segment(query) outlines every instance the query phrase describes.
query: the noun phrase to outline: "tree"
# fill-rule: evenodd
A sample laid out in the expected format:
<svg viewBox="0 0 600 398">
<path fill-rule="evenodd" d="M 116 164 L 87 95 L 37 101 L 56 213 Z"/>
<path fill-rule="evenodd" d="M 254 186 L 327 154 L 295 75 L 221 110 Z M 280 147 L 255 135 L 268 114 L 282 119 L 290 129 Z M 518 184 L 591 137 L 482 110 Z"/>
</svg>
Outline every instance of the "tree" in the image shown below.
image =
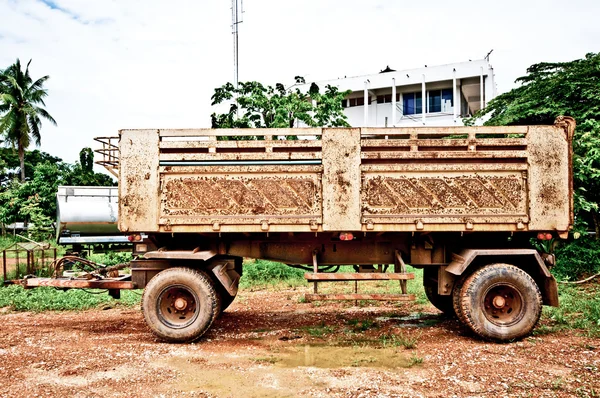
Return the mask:
<svg viewBox="0 0 600 398">
<path fill-rule="evenodd" d="M 24 161 L 25 151 L 33 140 L 37 146 L 41 144 L 41 136 L 40 132 L 42 125 L 41 119 L 45 119 L 56 126 L 56 120 L 42 107 L 45 106 L 44 99 L 47 95 L 47 90 L 43 88 L 44 84 L 50 77 L 45 75 L 34 82 L 29 73 L 30 60 L 24 72 L 18 58 L 15 63 L 3 71 L 0 75 L 0 114 L 4 114 L 0 118 L 0 134 L 4 135 L 6 142 L 17 149 L 20 162 L 20 173 L 21 181 L 25 181 L 25 166 Z"/>
<path fill-rule="evenodd" d="M 213 128 L 293 128 L 298 120 L 310 127 L 324 126 L 345 127 L 349 126 L 343 112 L 342 101 L 349 92 L 341 92 L 335 87 L 327 85 L 325 91 L 321 93 L 318 86 L 313 83 L 310 88 L 308 93 L 303 93 L 297 87 L 293 90 L 285 88 L 280 82 L 274 86 L 265 86 L 258 82 L 252 81 L 250 82 L 240 82 L 237 90 L 230 82 L 216 89 L 212 97 L 212 105 L 220 104 L 231 101 L 228 112 L 222 114 L 212 113 L 211 118 Z M 296 82 L 304 82 L 303 78 L 296 76 Z"/>
<path fill-rule="evenodd" d="M 91 148 L 85 147 L 80 151 L 79 155 L 80 161 L 74 165 L 68 165 L 68 171 L 62 176 L 63 180 L 62 185 L 84 186 L 114 186 L 116 185 L 112 177 L 101 173 L 97 173 L 93 171 L 93 152 Z"/>
<path fill-rule="evenodd" d="M 52 220 L 56 218 L 56 196 L 57 188 L 62 182 L 61 176 L 64 172 L 64 163 L 55 164 L 48 162 L 44 162 L 36 165 L 31 179 L 25 182 L 21 182 L 15 179 L 0 193 L 0 222 L 7 224 L 19 221 L 24 221 L 30 223 L 37 223 L 37 227 L 44 230 L 51 226 Z"/>
<path fill-rule="evenodd" d="M 16 177 L 4 182 L 0 194 L 0 223 L 9 224 L 18 221 L 23 221 L 31 223 L 39 227 L 42 234 L 46 233 L 52 222 L 56 217 L 56 193 L 59 185 L 93 186 L 116 186 L 114 181 L 109 175 L 93 172 L 93 151 L 89 148 L 83 148 L 80 152 L 80 163 L 73 164 L 65 163 L 61 159 L 39 151 L 25 151 L 25 157 L 30 163 L 26 163 L 26 167 L 30 164 L 31 170 L 31 177 L 25 182 L 19 181 Z M 10 158 L 9 167 L 15 167 L 14 159 Z M 6 149 L 6 153 L 10 154 L 11 150 Z M 0 155 L 4 154 L 0 150 Z"/>
<path fill-rule="evenodd" d="M 0 165 L 4 165 L 4 169 L 0 168 L 0 187 L 5 186 L 14 179 L 20 177 L 20 161 L 17 152 L 11 148 L 0 148 Z M 29 176 L 33 175 L 34 169 L 37 164 L 48 162 L 57 164 L 62 162 L 61 158 L 49 154 L 36 149 L 32 151 L 25 151 L 24 158 L 24 167 L 26 175 Z"/>
<path fill-rule="evenodd" d="M 586 227 L 587 220 L 591 220 L 597 233 L 596 238 L 600 239 L 600 82 L 600 53 L 589 53 L 584 58 L 568 62 L 552 63 L 542 62 L 528 67 L 526 75 L 515 80 L 520 86 L 493 99 L 477 116 L 490 115 L 486 125 L 507 125 L 552 124 L 557 116 L 565 115 L 574 117 L 577 123 L 573 144 L 574 148 L 574 178 L 577 221 L 581 227 Z"/>
</svg>

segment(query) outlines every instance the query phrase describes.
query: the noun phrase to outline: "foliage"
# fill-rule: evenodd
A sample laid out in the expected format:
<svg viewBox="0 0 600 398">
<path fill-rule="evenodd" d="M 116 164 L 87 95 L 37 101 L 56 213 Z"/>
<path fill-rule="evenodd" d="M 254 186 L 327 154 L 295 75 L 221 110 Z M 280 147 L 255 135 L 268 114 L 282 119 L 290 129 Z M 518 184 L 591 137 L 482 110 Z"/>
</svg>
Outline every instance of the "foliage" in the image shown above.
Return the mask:
<svg viewBox="0 0 600 398">
<path fill-rule="evenodd" d="M 111 251 L 106 253 L 96 253 L 89 255 L 88 259 L 97 263 L 102 264 L 106 266 L 111 266 L 123 263 L 130 262 L 132 259 L 132 252 L 117 252 Z"/>
<path fill-rule="evenodd" d="M 25 181 L 24 155 L 32 140 L 39 146 L 41 142 L 41 136 L 42 118 L 56 125 L 56 121 L 44 108 L 44 99 L 47 95 L 47 90 L 43 88 L 44 84 L 50 77 L 45 75 L 34 82 L 29 73 L 30 60 L 23 72 L 19 58 L 15 63 L 0 73 L 0 134 L 4 135 L 5 141 L 14 148 L 17 148 L 20 161 L 20 172 L 21 181 Z"/>
<path fill-rule="evenodd" d="M 20 161 L 18 155 L 14 149 L 10 148 L 0 148 L 0 186 L 5 186 L 13 180 L 19 178 L 20 174 Z M 62 159 L 36 149 L 32 151 L 25 151 L 24 160 L 25 176 L 32 176 L 34 169 L 37 164 L 49 162 L 57 164 L 62 163 Z"/>
<path fill-rule="evenodd" d="M 29 158 L 33 161 L 41 160 L 32 169 L 33 176 L 23 183 L 15 179 L 5 182 L 5 189 L 0 192 L 0 223 L 7 224 L 18 221 L 23 221 L 33 224 L 32 238 L 42 240 L 48 238 L 51 234 L 51 225 L 56 216 L 56 194 L 59 185 L 106 186 L 114 185 L 112 178 L 104 174 L 92 172 L 89 157 L 92 149 L 84 148 L 80 153 L 84 167 L 79 163 L 73 165 L 63 162 L 59 159 L 38 151 Z"/>
<path fill-rule="evenodd" d="M 583 234 L 580 238 L 566 244 L 559 244 L 555 251 L 557 261 L 556 265 L 552 270 L 554 275 L 561 279 L 567 279 L 576 276 L 593 274 L 600 271 L 600 242 L 587 234 Z"/>
<path fill-rule="evenodd" d="M 557 116 L 565 115 L 574 117 L 577 123 L 573 144 L 574 150 L 574 171 L 575 201 L 578 227 L 585 229 L 591 219 L 597 233 L 596 238 L 600 238 L 600 94 L 600 53 L 589 53 L 584 58 L 568 62 L 550 63 L 544 62 L 533 65 L 526 70 L 528 74 L 515 80 L 520 86 L 493 99 L 477 116 L 490 115 L 486 125 L 509 125 L 552 124 Z"/>
<path fill-rule="evenodd" d="M 34 224 L 36 233 L 46 231 L 51 228 L 51 224 L 56 214 L 56 196 L 57 188 L 61 181 L 60 175 L 61 171 L 58 165 L 49 163 L 41 163 L 36 166 L 34 170 L 34 174 L 32 179 L 22 183 L 14 179 L 4 191 L 0 192 L 0 222 L 6 224 L 18 221 L 23 221 Z M 46 234 L 42 233 L 41 236 L 39 234 L 32 238 L 37 239 L 44 238 Z"/>
<path fill-rule="evenodd" d="M 93 171 L 93 151 L 88 147 L 81 149 L 79 156 L 81 160 L 73 165 L 68 165 L 68 171 L 63 176 L 63 180 L 62 185 L 81 186 L 114 186 L 115 184 L 111 176 L 101 173 L 97 173 Z"/>
<path fill-rule="evenodd" d="M 335 87 L 327 85 L 322 93 L 317 85 L 313 83 L 310 88 L 308 93 L 303 93 L 297 87 L 293 90 L 285 88 L 280 82 L 274 86 L 265 86 L 258 82 L 253 81 L 249 82 L 240 82 L 237 89 L 230 82 L 216 89 L 211 99 L 213 105 L 230 102 L 229 111 L 222 114 L 212 113 L 211 118 L 213 128 L 293 128 L 297 122 L 301 122 L 310 127 L 324 126 L 337 127 L 344 127 L 349 126 L 342 108 L 342 101 L 349 92 L 341 92 Z"/>
</svg>

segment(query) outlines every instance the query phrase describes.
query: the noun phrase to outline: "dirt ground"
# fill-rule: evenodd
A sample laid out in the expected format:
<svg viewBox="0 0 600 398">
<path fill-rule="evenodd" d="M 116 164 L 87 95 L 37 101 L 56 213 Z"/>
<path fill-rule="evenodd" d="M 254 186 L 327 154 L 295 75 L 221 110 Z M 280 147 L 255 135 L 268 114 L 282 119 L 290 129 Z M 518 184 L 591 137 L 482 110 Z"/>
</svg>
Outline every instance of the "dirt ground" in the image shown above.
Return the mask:
<svg viewBox="0 0 600 398">
<path fill-rule="evenodd" d="M 283 397 L 287 396 L 330 397 L 591 397 L 600 395 L 600 339 L 583 337 L 581 331 L 541 334 L 510 344 L 487 343 L 476 339 L 454 320 L 445 318 L 431 306 L 423 313 L 415 313 L 417 306 L 406 304 L 383 304 L 357 307 L 350 303 L 301 303 L 299 299 L 305 291 L 300 290 L 241 292 L 232 306 L 221 316 L 203 339 L 195 344 L 167 344 L 159 341 L 147 330 L 140 310 L 116 308 L 78 312 L 52 313 L 0 313 L 0 353 L 0 397 L 70 396 L 79 397 Z"/>
</svg>

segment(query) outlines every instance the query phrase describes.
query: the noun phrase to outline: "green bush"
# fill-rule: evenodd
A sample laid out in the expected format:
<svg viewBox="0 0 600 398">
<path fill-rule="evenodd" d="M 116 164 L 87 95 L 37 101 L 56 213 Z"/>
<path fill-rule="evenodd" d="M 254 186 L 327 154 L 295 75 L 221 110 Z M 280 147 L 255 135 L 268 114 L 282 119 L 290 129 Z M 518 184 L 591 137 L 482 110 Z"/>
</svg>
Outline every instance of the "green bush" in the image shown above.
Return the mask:
<svg viewBox="0 0 600 398">
<path fill-rule="evenodd" d="M 574 280 L 592 274 L 600 272 L 600 242 L 592 236 L 586 234 L 575 240 L 561 244 L 555 251 L 557 263 L 553 270 L 554 275 L 561 279 L 567 279 Z"/>
<path fill-rule="evenodd" d="M 122 263 L 129 263 L 132 259 L 132 252 L 108 252 L 106 253 L 95 253 L 88 256 L 88 259 L 97 263 L 99 263 L 107 266 L 111 266 Z"/>
</svg>

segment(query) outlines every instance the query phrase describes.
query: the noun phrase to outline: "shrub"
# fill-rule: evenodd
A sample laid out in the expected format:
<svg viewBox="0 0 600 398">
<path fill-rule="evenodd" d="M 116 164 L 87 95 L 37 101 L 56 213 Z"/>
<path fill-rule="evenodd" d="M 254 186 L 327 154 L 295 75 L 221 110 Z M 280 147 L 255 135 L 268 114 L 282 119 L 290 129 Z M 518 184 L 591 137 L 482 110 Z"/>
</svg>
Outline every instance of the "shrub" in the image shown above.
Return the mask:
<svg viewBox="0 0 600 398">
<path fill-rule="evenodd" d="M 574 280 L 584 276 L 600 272 L 600 241 L 591 236 L 586 234 L 575 240 L 561 244 L 555 251 L 557 263 L 552 272 L 560 279 L 567 279 Z"/>
</svg>

